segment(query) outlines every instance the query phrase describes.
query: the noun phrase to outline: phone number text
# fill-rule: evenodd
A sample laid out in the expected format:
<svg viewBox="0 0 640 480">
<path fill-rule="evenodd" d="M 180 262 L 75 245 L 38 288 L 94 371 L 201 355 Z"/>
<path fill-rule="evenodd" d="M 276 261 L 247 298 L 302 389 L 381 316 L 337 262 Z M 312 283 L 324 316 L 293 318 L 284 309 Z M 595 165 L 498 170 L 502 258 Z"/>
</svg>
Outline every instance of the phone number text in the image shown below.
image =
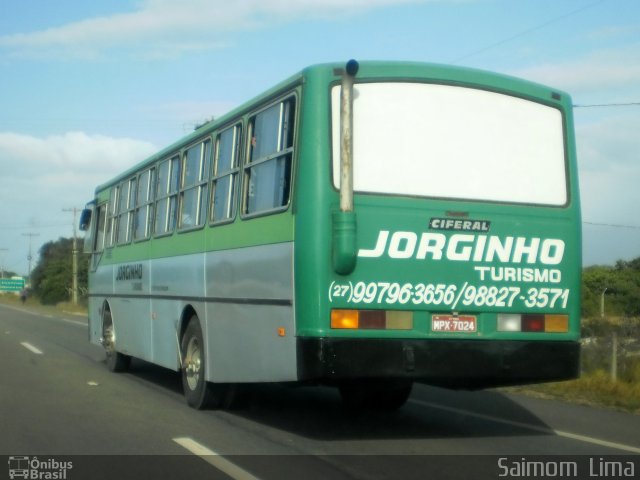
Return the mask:
<svg viewBox="0 0 640 480">
<path fill-rule="evenodd" d="M 536 288 L 522 289 L 518 287 L 474 286 L 466 282 L 460 287 L 453 284 L 442 284 L 375 282 L 339 283 L 334 281 L 329 288 L 329 301 L 344 300 L 351 304 L 403 305 L 412 304 L 417 306 L 422 305 L 444 306 L 455 309 L 460 305 L 464 306 L 489 307 L 510 307 L 522 305 L 528 308 L 566 308 L 569 300 L 570 293 L 569 289 L 551 288 Z"/>
</svg>

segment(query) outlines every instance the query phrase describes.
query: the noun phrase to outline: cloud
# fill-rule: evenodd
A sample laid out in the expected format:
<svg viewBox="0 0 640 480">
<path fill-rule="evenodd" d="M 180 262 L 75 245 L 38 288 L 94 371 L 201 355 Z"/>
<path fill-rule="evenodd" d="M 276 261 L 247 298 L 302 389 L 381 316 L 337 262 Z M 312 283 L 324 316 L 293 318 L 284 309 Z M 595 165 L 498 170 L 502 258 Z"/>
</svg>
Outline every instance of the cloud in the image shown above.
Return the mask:
<svg viewBox="0 0 640 480">
<path fill-rule="evenodd" d="M 640 25 L 632 24 L 627 24 L 623 25 L 607 25 L 594 30 L 590 33 L 588 37 L 590 40 L 603 41 L 611 39 L 617 39 L 626 37 L 635 38 L 640 34 Z"/>
<path fill-rule="evenodd" d="M 0 168 L 3 172 L 1 186 L 3 193 L 3 208 L 15 209 L 17 205 L 11 205 L 12 198 L 38 206 L 37 210 L 58 198 L 73 198 L 77 202 L 84 201 L 91 195 L 98 184 L 103 183 L 157 151 L 156 147 L 149 143 L 127 138 L 115 138 L 99 135 L 89 135 L 83 132 L 71 132 L 61 135 L 51 135 L 43 138 L 3 131 L 0 135 Z"/>
<path fill-rule="evenodd" d="M 586 223 L 584 230 L 584 259 L 586 264 L 603 263 L 611 263 L 619 258 L 631 259 L 640 256 L 640 230 L 633 228 L 606 227 L 607 224 L 639 226 L 637 208 L 640 203 L 640 190 L 637 185 L 640 180 L 640 137 L 636 134 L 640 129 L 640 119 L 637 114 L 617 109 L 594 120 L 581 121 L 576 128 L 576 134 L 583 220 L 597 224 Z M 575 114 L 578 119 L 584 114 L 580 111 Z"/>
<path fill-rule="evenodd" d="M 0 166 L 3 172 L 3 178 L 14 176 L 23 176 L 25 172 L 35 178 L 48 174 L 60 172 L 89 173 L 93 175 L 111 175 L 128 167 L 157 151 L 156 147 L 149 143 L 127 138 L 114 138 L 101 135 L 89 135 L 83 132 L 69 132 L 62 135 L 53 135 L 42 138 L 10 132 L 0 132 Z"/>
<path fill-rule="evenodd" d="M 580 58 L 553 63 L 540 64 L 510 72 L 516 76 L 536 81 L 562 89 L 571 93 L 600 92 L 608 91 L 615 88 L 629 88 L 640 94 L 640 42 L 624 48 L 615 49 L 602 49 Z"/>
<path fill-rule="evenodd" d="M 578 152 L 581 168 L 593 172 L 603 172 L 609 170 L 630 167 L 640 169 L 640 137 L 637 133 L 640 129 L 640 119 L 637 114 L 630 113 L 626 114 L 621 113 L 614 115 L 604 116 L 596 121 L 580 123 L 576 128 L 576 132 Z M 634 107 L 637 112 L 639 107 Z M 575 116 L 579 118 L 579 113 Z"/>
<path fill-rule="evenodd" d="M 60 135 L 38 137 L 10 132 L 0 132 L 0 187 L 2 194 L 0 205 L 0 221 L 3 233 L 2 247 L 10 249 L 5 256 L 6 268 L 23 273 L 27 271 L 26 259 L 28 243 L 23 234 L 27 232 L 35 232 L 39 236 L 34 239 L 33 250 L 34 254 L 42 243 L 62 236 L 69 237 L 72 232 L 72 216 L 64 208 L 81 207 L 93 197 L 95 187 L 136 164 L 157 150 L 153 144 L 128 138 L 115 138 L 99 135 L 89 135 L 83 132 L 70 132 Z"/>
<path fill-rule="evenodd" d="M 444 0 L 299 0 L 295 2 L 288 0 L 239 0 L 232 2 L 220 0 L 187 0 L 179 2 L 168 0 L 144 0 L 137 11 L 87 19 L 40 31 L 0 36 L 0 49 L 6 49 L 14 55 L 38 55 L 42 56 L 94 58 L 111 49 L 123 49 L 149 58 L 180 54 L 186 51 L 209 50 L 223 47 L 225 43 L 220 40 L 221 36 L 231 31 L 240 31 L 280 22 L 292 21 L 297 18 L 326 17 L 342 14 L 350 14 L 382 7 L 402 4 Z"/>
<path fill-rule="evenodd" d="M 640 177 L 640 137 L 636 134 L 640 129 L 640 120 L 636 115 L 618 114 L 605 117 L 597 121 L 579 125 L 576 129 L 577 148 L 585 215 L 593 220 L 608 221 L 615 217 L 619 221 L 636 216 L 636 209 L 640 202 L 640 189 L 636 188 Z"/>
</svg>

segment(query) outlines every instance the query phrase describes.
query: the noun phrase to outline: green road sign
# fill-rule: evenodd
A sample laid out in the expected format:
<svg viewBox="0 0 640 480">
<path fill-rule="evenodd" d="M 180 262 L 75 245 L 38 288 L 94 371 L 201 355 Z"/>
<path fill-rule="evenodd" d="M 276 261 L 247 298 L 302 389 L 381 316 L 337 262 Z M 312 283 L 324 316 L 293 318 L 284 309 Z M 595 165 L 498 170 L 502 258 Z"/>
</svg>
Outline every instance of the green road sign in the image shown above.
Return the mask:
<svg viewBox="0 0 640 480">
<path fill-rule="evenodd" d="M 25 280 L 21 278 L 22 279 L 0 279 L 0 291 L 5 292 L 18 292 L 24 288 L 25 284 Z"/>
</svg>

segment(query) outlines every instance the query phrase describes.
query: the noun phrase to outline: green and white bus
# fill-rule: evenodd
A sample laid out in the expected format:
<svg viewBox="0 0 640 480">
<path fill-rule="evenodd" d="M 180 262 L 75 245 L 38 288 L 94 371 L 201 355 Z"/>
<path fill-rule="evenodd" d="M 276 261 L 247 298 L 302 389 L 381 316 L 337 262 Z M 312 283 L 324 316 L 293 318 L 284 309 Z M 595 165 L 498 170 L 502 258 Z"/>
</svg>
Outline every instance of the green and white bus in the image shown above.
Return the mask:
<svg viewBox="0 0 640 480">
<path fill-rule="evenodd" d="M 566 93 L 527 81 L 484 71 L 435 64 L 351 61 L 345 65 L 313 65 L 97 188 L 82 217 L 86 250 L 91 253 L 89 288 L 89 338 L 105 347 L 108 368 L 119 372 L 135 357 L 182 373 L 186 401 L 195 408 L 228 406 L 236 385 L 259 382 L 303 382 L 338 386 L 347 405 L 397 408 L 407 400 L 414 380 L 445 387 L 470 389 L 575 378 L 579 372 L 581 225 L 571 98 Z"/>
</svg>

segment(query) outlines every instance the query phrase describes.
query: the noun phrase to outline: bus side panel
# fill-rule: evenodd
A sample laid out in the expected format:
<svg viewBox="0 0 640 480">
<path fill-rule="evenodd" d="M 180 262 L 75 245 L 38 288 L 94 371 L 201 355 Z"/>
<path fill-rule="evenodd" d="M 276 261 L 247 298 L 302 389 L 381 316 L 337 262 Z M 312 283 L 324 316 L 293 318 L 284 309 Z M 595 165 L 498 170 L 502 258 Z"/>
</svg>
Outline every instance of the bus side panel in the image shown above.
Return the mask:
<svg viewBox="0 0 640 480">
<path fill-rule="evenodd" d="M 207 253 L 206 265 L 207 275 L 207 317 L 205 339 L 208 348 L 207 363 L 208 380 L 218 382 L 251 382 L 292 381 L 297 379 L 295 326 L 293 300 L 293 242 L 282 243 Z"/>
<path fill-rule="evenodd" d="M 176 370 L 178 369 L 178 334 L 180 320 L 187 305 L 193 307 L 203 324 L 204 322 L 205 309 L 204 304 L 204 255 L 200 253 L 174 257 L 154 259 L 151 268 L 151 292 L 152 296 L 151 313 L 151 327 L 152 361 L 162 366 Z"/>
<path fill-rule="evenodd" d="M 103 299 L 95 297 L 90 297 L 88 301 L 88 318 L 89 340 L 92 344 L 100 345 L 100 340 L 102 336 L 101 323 L 101 317 L 100 313 L 103 301 Z"/>
<path fill-rule="evenodd" d="M 93 343 L 99 345 L 102 334 L 102 310 L 105 300 L 109 300 L 113 292 L 113 265 L 107 265 L 105 266 L 100 266 L 96 271 L 89 274 L 90 289 L 91 295 L 89 299 L 88 315 L 89 329 L 89 340 Z"/>
<path fill-rule="evenodd" d="M 118 351 L 152 362 L 151 327 L 149 290 L 150 276 L 150 261 L 129 262 L 114 265 L 112 270 L 113 278 L 114 297 L 110 301 L 116 337 L 116 344 Z"/>
</svg>

